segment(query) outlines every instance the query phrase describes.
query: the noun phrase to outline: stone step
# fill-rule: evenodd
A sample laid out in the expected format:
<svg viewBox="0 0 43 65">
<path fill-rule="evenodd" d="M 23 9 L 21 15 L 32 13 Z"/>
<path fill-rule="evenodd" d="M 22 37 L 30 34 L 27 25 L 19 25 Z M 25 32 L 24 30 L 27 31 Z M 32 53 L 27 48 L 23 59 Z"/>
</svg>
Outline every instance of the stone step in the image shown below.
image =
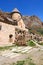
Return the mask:
<svg viewBox="0 0 43 65">
<path fill-rule="evenodd" d="M 7 52 L 2 54 L 2 56 L 13 58 L 14 56 L 14 58 L 19 56 L 23 53 L 28 53 L 32 51 L 32 47 L 17 47 L 16 49 L 16 47 L 12 49 L 11 52 L 7 53 Z M 14 52 L 14 53 L 13 54 L 13 52 Z M 17 52 L 19 53 L 16 53 Z"/>
</svg>

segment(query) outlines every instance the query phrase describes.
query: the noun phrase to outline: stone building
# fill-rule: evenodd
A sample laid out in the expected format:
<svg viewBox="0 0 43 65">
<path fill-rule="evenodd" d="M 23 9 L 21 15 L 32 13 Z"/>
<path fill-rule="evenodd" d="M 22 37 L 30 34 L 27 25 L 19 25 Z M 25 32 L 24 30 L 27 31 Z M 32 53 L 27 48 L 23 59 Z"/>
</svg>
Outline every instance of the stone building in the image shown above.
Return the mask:
<svg viewBox="0 0 43 65">
<path fill-rule="evenodd" d="M 23 21 L 21 13 L 15 8 L 11 13 L 8 13 L 0 12 L 0 45 L 8 45 L 14 43 L 16 35 L 16 30 L 27 31 L 28 31 L 25 27 L 25 25 Z"/>
</svg>

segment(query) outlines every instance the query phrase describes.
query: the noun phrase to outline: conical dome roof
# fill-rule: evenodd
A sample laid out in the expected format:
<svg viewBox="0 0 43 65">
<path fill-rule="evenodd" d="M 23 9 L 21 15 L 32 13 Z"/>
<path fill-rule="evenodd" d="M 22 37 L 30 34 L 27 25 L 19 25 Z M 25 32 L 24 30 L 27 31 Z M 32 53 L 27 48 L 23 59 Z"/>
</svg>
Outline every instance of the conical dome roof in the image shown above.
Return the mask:
<svg viewBox="0 0 43 65">
<path fill-rule="evenodd" d="M 20 11 L 16 8 L 11 12 L 18 12 Z"/>
<path fill-rule="evenodd" d="M 11 15 L 14 13 L 18 13 L 22 16 L 20 12 L 17 8 L 14 8 L 12 12 L 11 11 Z"/>
</svg>

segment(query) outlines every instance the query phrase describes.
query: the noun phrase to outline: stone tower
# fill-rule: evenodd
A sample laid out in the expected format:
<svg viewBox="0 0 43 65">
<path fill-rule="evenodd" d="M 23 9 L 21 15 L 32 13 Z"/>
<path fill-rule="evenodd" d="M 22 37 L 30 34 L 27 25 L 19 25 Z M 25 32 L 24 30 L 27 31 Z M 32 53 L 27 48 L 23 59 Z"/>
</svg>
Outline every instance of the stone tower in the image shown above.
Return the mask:
<svg viewBox="0 0 43 65">
<path fill-rule="evenodd" d="M 17 8 L 16 8 L 12 11 L 11 15 L 12 13 L 12 18 L 15 22 L 16 20 L 18 24 L 18 27 L 25 29 L 25 25 L 23 21 L 21 13 L 19 12 Z"/>
</svg>

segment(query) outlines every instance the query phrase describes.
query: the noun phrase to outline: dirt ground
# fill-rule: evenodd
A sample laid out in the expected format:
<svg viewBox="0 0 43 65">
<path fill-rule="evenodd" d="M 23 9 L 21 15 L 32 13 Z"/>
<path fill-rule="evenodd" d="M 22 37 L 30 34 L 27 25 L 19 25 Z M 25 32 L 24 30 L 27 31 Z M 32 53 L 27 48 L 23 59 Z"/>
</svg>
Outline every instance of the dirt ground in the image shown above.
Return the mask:
<svg viewBox="0 0 43 65">
<path fill-rule="evenodd" d="M 32 59 L 32 63 L 33 62 L 37 65 L 43 65 L 43 48 L 34 48 L 30 50 L 28 50 L 32 52 L 21 54 L 22 53 L 15 53 L 15 56 L 17 54 L 17 56 L 11 57 L 7 56 L 9 57 L 4 56 L 3 57 L 0 51 L 0 65 L 8 65 L 19 60 L 24 60 L 29 57 L 30 58 Z M 5 51 L 9 53 L 11 51 Z M 2 52 L 3 52 L 3 51 L 2 50 Z M 6 54 L 6 53 L 5 52 L 5 54 Z"/>
<path fill-rule="evenodd" d="M 43 50 L 41 49 L 35 50 L 37 49 L 33 49 L 31 53 L 29 53 L 29 56 L 36 65 L 43 65 Z"/>
</svg>

